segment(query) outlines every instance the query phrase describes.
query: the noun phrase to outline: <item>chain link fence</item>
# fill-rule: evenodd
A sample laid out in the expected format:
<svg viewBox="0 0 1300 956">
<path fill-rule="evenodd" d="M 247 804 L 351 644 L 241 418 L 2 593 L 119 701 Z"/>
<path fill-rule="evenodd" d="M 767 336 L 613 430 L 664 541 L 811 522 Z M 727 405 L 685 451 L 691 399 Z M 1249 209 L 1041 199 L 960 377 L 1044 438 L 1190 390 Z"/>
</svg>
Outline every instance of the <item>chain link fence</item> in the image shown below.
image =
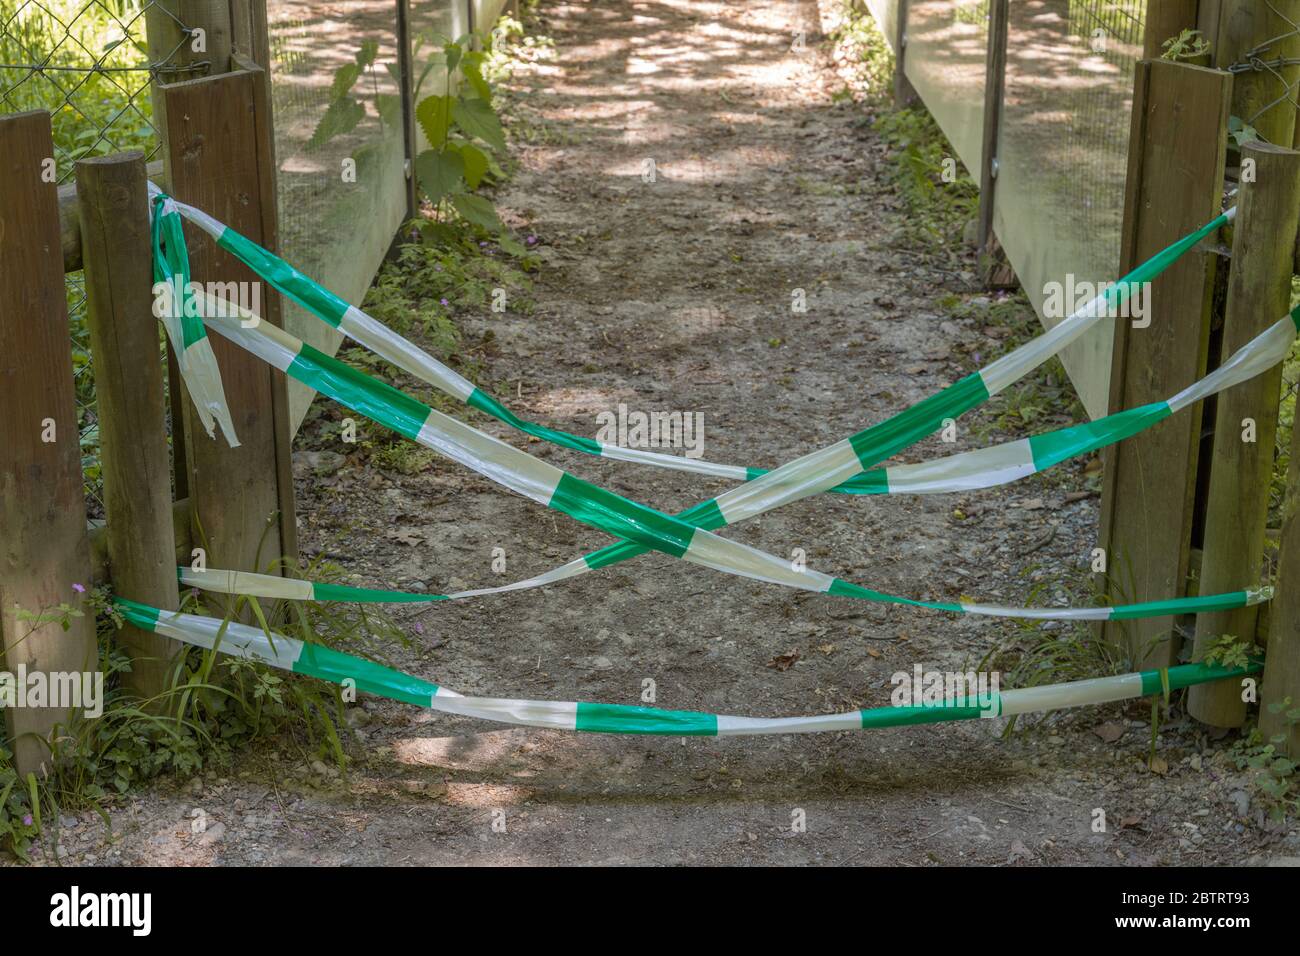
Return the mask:
<svg viewBox="0 0 1300 956">
<path fill-rule="evenodd" d="M 189 42 L 189 32 L 173 13 L 152 0 L 20 0 L 12 11 L 0 11 L 0 114 L 44 109 L 50 111 L 54 143 L 54 174 L 60 186 L 74 181 L 77 160 L 128 150 L 140 150 L 151 160 L 161 146 L 154 124 L 150 88 L 154 76 L 171 74 L 182 47 Z M 72 339 L 78 421 L 88 512 L 93 522 L 104 516 L 95 392 L 85 314 L 86 296 L 83 272 L 68 273 L 66 289 Z M 179 41 L 151 60 L 145 22 L 150 18 L 165 18 L 176 26 Z M 200 61 L 184 66 L 185 75 L 201 75 L 207 66 Z"/>
</svg>

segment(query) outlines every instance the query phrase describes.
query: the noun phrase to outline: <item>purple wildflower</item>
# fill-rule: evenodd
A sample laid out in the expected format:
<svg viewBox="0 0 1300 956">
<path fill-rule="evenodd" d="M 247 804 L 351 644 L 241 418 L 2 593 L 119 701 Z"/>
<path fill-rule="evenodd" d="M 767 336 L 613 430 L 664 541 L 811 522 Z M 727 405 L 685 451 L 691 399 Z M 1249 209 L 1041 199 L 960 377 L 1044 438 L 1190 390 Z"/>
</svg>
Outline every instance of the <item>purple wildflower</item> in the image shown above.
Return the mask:
<svg viewBox="0 0 1300 956">
<path fill-rule="evenodd" d="M 27 814 L 22 818 L 23 826 L 33 826 L 33 818 L 31 814 Z"/>
<path fill-rule="evenodd" d="M 73 583 L 72 588 L 78 593 L 85 593 L 86 589 L 82 584 L 78 583 Z"/>
<path fill-rule="evenodd" d="M 526 244 L 530 246 L 535 245 L 538 241 L 538 237 L 535 235 L 530 235 L 526 237 Z"/>
</svg>

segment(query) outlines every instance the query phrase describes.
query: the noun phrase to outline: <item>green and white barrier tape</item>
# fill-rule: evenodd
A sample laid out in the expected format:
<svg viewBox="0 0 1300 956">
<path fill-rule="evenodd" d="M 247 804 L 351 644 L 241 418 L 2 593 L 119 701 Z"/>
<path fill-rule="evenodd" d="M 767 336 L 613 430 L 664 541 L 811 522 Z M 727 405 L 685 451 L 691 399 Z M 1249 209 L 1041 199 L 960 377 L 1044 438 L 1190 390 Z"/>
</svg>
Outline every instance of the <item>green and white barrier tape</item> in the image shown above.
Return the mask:
<svg viewBox="0 0 1300 956">
<path fill-rule="evenodd" d="M 189 258 L 176 203 L 149 184 L 156 310 L 171 342 L 178 365 L 201 422 L 209 437 L 214 437 L 214 424 L 219 423 L 230 448 L 239 445 L 226 401 L 218 367 L 201 316 L 191 306 Z"/>
<path fill-rule="evenodd" d="M 514 725 L 583 732 L 681 736 L 722 736 L 808 733 L 872 729 L 1031 713 L 1138 698 L 1208 682 L 1243 677 L 1261 670 L 1256 662 L 1240 668 L 1193 664 L 1074 682 L 1003 691 L 982 702 L 969 696 L 950 703 L 862 709 L 843 713 L 781 718 L 743 717 L 605 703 L 545 701 L 462 696 L 452 690 L 362 658 L 239 623 L 208 617 L 163 611 L 118 597 L 115 601 L 128 624 L 196 646 L 342 685 L 348 682 L 357 690 L 450 714 Z"/>
<path fill-rule="evenodd" d="M 329 325 L 416 378 L 530 436 L 596 456 L 745 481 L 769 474 L 765 469 L 728 465 L 606 444 L 521 419 L 493 397 L 415 345 L 260 246 L 192 206 L 171 200 L 177 210 L 271 285 Z M 1076 340 L 1130 294 L 1133 285 L 1152 281 L 1182 256 L 1235 217 L 1235 207 L 1145 261 L 1043 335 L 886 422 L 849 439 L 865 470 L 938 429 L 945 418 L 955 417 L 985 401 Z M 877 493 L 869 482 L 851 476 L 843 483 L 817 490 L 864 494 Z M 846 450 L 836 446 L 836 451 L 826 450 L 829 459 Z"/>
<path fill-rule="evenodd" d="M 508 488 L 622 540 L 611 548 L 634 544 L 730 574 L 834 596 L 996 616 L 1041 616 L 1049 612 L 994 607 L 972 603 L 925 602 L 886 595 L 718 536 L 691 520 L 667 515 L 578 478 L 413 399 L 399 391 L 310 347 L 245 310 L 230 316 L 228 308 L 214 318 L 204 318 L 212 329 L 317 391 Z M 1201 610 L 1201 598 L 1129 606 L 1133 615 L 1156 616 Z M 1206 597 L 1224 607 L 1238 607 L 1265 599 L 1264 591 L 1244 591 Z M 551 581 L 600 566 L 600 551 L 582 560 L 583 569 L 557 569 Z M 1074 609 L 1086 616 L 1106 618 L 1118 614 L 1115 608 L 1051 609 L 1058 614 Z M 200 307 L 217 309 L 209 294 L 199 291 Z"/>
<path fill-rule="evenodd" d="M 467 592 L 465 596 L 537 586 L 654 549 L 731 573 L 818 592 L 953 611 L 1008 616 L 1077 616 L 1087 619 L 1238 607 L 1268 598 L 1264 590 L 1109 608 L 1029 610 L 914 600 L 887 595 L 787 563 L 783 559 L 712 536 L 708 531 L 857 478 L 869 459 L 880 460 L 938 428 L 942 420 L 986 400 L 991 391 L 1002 388 L 1073 337 L 1066 327 L 1096 321 L 1102 306 L 1123 298 L 1130 282 L 1145 281 L 1232 217 L 1230 211 L 1150 260 L 1044 336 L 893 419 L 759 477 L 676 518 L 604 491 L 439 413 L 268 326 L 260 332 L 257 316 L 201 293 L 202 310 L 216 329 L 304 383 L 515 490 L 625 540 L 545 575 L 502 588 Z M 1167 405 L 1159 403 L 1059 433 L 926 463 L 859 475 L 860 493 L 929 493 L 998 484 L 1135 433 L 1170 412 Z M 192 208 L 201 225 L 261 272 L 279 275 L 276 287 L 304 289 L 318 305 L 332 295 L 276 258 Z M 411 596 L 402 599 L 431 600 L 437 597 Z"/>
<path fill-rule="evenodd" d="M 586 571 L 590 567 L 580 562 L 571 562 L 546 574 L 502 586 L 436 594 L 359 587 L 258 573 L 206 568 L 178 567 L 178 580 L 181 585 L 209 592 L 283 600 L 366 603 L 427 603 L 449 600 L 465 600 L 543 586 L 583 572 L 569 569 L 579 565 Z M 955 613 L 1040 620 L 1080 620 L 1091 621 L 1124 620 L 1190 613 L 1206 613 L 1255 605 L 1272 600 L 1272 587 L 1136 604 L 1086 608 L 1014 608 L 968 603 L 930 602 L 898 597 L 841 581 L 841 590 L 828 593 L 874 601 Z"/>
</svg>

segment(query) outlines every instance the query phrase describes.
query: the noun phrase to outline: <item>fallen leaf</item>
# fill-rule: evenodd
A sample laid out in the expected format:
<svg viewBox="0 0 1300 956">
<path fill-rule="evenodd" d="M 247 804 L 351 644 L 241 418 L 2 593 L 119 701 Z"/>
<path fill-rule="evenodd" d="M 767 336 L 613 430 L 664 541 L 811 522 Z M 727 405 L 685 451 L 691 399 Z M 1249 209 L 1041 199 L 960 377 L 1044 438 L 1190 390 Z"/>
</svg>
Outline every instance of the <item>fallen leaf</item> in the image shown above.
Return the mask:
<svg viewBox="0 0 1300 956">
<path fill-rule="evenodd" d="M 765 666 L 780 671 L 785 671 L 791 668 L 800 658 L 800 653 L 797 649 L 793 649 L 785 654 L 773 657 Z"/>
<path fill-rule="evenodd" d="M 1092 730 L 1105 743 L 1114 743 L 1122 737 L 1125 731 L 1123 724 L 1117 721 L 1109 721 L 1099 725 Z"/>
</svg>

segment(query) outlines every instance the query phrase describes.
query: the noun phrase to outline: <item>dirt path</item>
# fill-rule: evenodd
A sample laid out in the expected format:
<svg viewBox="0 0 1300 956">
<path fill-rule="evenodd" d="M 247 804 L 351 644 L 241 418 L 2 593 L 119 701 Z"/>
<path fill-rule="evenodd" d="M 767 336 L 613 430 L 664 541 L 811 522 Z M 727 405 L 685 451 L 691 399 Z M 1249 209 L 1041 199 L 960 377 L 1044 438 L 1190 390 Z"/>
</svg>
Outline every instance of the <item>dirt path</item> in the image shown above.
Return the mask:
<svg viewBox="0 0 1300 956">
<path fill-rule="evenodd" d="M 469 318 L 468 331 L 494 330 L 500 350 L 488 371 L 495 391 L 531 417 L 583 434 L 595 434 L 597 412 L 615 407 L 704 412 L 707 459 L 771 467 L 896 412 L 963 374 L 962 354 L 995 355 L 999 343 L 938 308 L 943 295 L 976 293 L 951 256 L 920 253 L 906 242 L 904 208 L 889 183 L 889 160 L 858 106 L 832 101 L 842 84 L 817 38 L 818 12 L 813 0 L 750 0 L 746 3 L 604 0 L 546 4 L 544 26 L 559 52 L 515 80 L 520 109 L 542 125 L 501 205 L 540 239 L 544 259 L 534 315 Z M 1144 706 L 1061 715 L 1003 740 L 1002 720 L 792 738 L 656 739 L 501 729 L 373 700 L 358 711 L 357 761 L 346 782 L 323 775 L 289 745 L 251 755 L 230 777 L 210 776 L 184 789 L 163 782 L 114 815 L 118 842 L 105 847 L 100 826 L 86 818 L 67 835 L 69 860 L 165 863 L 855 863 L 859 864 L 1257 862 L 1299 852 L 1294 829 L 1267 827 L 1225 752 L 1177 722 L 1163 728 L 1157 749 L 1168 773 L 1147 771 Z M 893 672 L 972 665 L 996 644 L 1033 630 L 795 593 L 651 556 L 556 587 L 472 603 L 445 604 L 407 619 L 418 646 L 393 662 L 469 694 L 639 703 L 644 679 L 655 681 L 658 707 L 759 715 L 829 712 L 887 703 Z M 810 565 L 887 591 L 919 597 L 1026 603 L 1034 587 L 1076 580 L 1095 533 L 1096 500 L 1065 497 L 1085 485 L 1080 464 L 978 497 L 809 499 L 727 532 L 778 554 L 805 548 Z M 302 482 L 303 539 L 377 582 L 442 590 L 524 578 L 607 542 L 600 536 L 443 462 L 411 478 L 343 471 L 331 487 Z M 654 506 L 674 512 L 726 488 L 726 483 L 581 457 L 534 443 L 528 450 Z M 507 577 L 492 574 L 492 548 L 507 550 Z M 806 290 L 808 313 L 791 314 L 792 290 Z M 189 832 L 195 807 L 211 821 L 204 835 Z M 1107 833 L 1093 832 L 1096 809 L 1106 812 Z M 655 163 L 655 183 L 641 179 L 646 159 Z M 808 48 L 789 49 L 802 29 Z"/>
</svg>

